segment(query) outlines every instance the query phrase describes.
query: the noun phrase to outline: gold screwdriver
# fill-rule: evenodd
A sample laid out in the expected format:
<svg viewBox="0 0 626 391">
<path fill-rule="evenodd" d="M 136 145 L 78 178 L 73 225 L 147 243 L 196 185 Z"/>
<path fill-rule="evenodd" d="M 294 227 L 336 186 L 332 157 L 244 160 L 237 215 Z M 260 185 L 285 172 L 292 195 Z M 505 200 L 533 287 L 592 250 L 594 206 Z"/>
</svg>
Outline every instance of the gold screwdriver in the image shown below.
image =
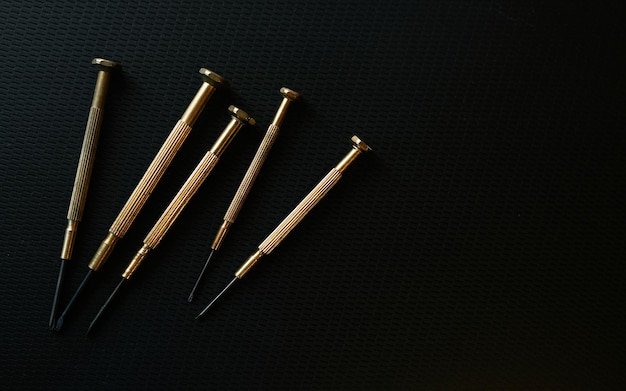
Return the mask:
<svg viewBox="0 0 626 391">
<path fill-rule="evenodd" d="M 68 224 L 65 231 L 62 249 L 60 257 L 61 261 L 49 323 L 49 329 L 55 328 L 57 309 L 66 261 L 71 259 L 78 225 L 82 218 L 92 171 L 95 159 L 99 135 L 103 117 L 104 106 L 110 78 L 111 72 L 122 68 L 118 63 L 101 58 L 94 58 L 91 63 L 97 65 L 98 71 L 97 79 L 84 136 L 69 207 L 67 215 Z"/>
<path fill-rule="evenodd" d="M 212 147 L 203 157 L 144 239 L 143 245 L 135 255 L 122 275 L 122 279 L 118 284 L 92 321 L 87 332 L 90 332 L 120 288 L 123 282 L 128 280 L 151 251 L 156 248 L 191 199 L 215 167 L 221 156 L 240 129 L 246 124 L 255 125 L 255 120 L 244 111 L 234 106 L 230 106 L 231 120 Z"/>
<path fill-rule="evenodd" d="M 217 88 L 228 86 L 228 82 L 217 74 L 205 68 L 201 68 L 199 72 L 203 80 L 203 83 L 181 117 L 177 122 L 115 220 L 109 230 L 108 234 L 102 242 L 88 265 L 89 269 L 83 280 L 75 292 L 56 323 L 55 330 L 59 331 L 63 324 L 65 318 L 93 273 L 101 268 L 112 252 L 117 241 L 125 235 L 163 175 L 189 134 L 197 119 Z"/>
<path fill-rule="evenodd" d="M 198 277 L 188 298 L 189 303 L 193 300 L 194 294 L 201 280 L 214 253 L 218 251 L 228 232 L 238 215 L 274 143 L 278 135 L 288 107 L 290 106 L 291 102 L 300 100 L 300 94 L 286 87 L 283 87 L 279 90 L 283 97 L 282 101 L 271 124 L 269 126 L 250 165 L 223 218 L 223 222 L 218 231 L 211 246 L 211 251 Z"/>
<path fill-rule="evenodd" d="M 262 257 L 270 254 L 297 225 L 337 183 L 341 178 L 344 172 L 361 154 L 370 150 L 370 147 L 356 136 L 351 137 L 353 143 L 352 147 L 348 154 L 333 168 L 329 172 L 293 210 L 267 237 L 259 246 L 257 250 L 250 256 L 236 272 L 235 276 L 225 288 L 195 317 L 197 319 L 204 315 L 209 309 L 236 281 L 241 279 Z"/>
</svg>

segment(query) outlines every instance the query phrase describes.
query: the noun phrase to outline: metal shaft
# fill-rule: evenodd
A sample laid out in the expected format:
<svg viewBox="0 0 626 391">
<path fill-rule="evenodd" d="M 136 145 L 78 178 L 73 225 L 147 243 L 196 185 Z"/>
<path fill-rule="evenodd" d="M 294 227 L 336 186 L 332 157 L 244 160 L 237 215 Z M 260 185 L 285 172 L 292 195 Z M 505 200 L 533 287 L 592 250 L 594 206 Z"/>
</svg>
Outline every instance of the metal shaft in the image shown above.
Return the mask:
<svg viewBox="0 0 626 391">
<path fill-rule="evenodd" d="M 122 285 L 126 279 L 122 278 L 110 295 L 106 301 L 100 309 L 90 324 L 89 328 L 88 326 L 87 334 L 89 334 L 103 314 L 108 306 L 111 302 L 120 289 Z"/>
<path fill-rule="evenodd" d="M 362 141 L 356 135 L 352 137 L 353 146 L 351 150 L 315 187 L 294 209 L 259 246 L 257 251 L 254 252 L 235 273 L 235 277 L 221 293 L 203 309 L 196 319 L 204 315 L 207 311 L 215 302 L 237 279 L 241 279 L 262 257 L 271 253 L 294 228 L 332 188 L 339 180 L 344 172 L 356 159 L 362 153 L 370 150 L 370 147 Z"/>
<path fill-rule="evenodd" d="M 87 273 L 83 279 L 81 283 L 69 301 L 60 317 L 57 319 L 54 330 L 58 332 L 62 328 L 64 321 L 80 294 L 83 290 L 93 273 L 93 269 L 89 269 Z"/>
<path fill-rule="evenodd" d="M 195 194 L 214 168 L 222 154 L 241 128 L 246 124 L 255 125 L 255 120 L 249 116 L 246 112 L 231 105 L 229 108 L 232 118 L 210 150 L 204 156 L 147 235 L 143 242 L 144 244 L 141 249 L 137 252 L 125 271 L 122 275 L 125 279 L 129 279 L 151 250 L 156 248 L 191 199 Z"/>
<path fill-rule="evenodd" d="M 192 302 L 196 291 L 204 275 L 212 257 L 216 250 L 212 249 L 209 254 L 200 273 L 197 278 L 195 283 L 188 297 L 188 302 Z"/>
<path fill-rule="evenodd" d="M 139 213 L 178 151 L 186 139 L 198 117 L 217 88 L 227 86 L 228 82 L 220 76 L 202 67 L 200 71 L 203 79 L 203 83 L 190 104 L 176 124 L 155 157 L 110 228 L 107 236 L 100 245 L 88 266 L 93 270 L 97 271 L 105 262 L 112 252 L 117 241 L 124 236 Z"/>
<path fill-rule="evenodd" d="M 197 315 L 195 319 L 197 319 L 203 316 L 218 299 L 240 278 L 234 277 L 230 282 L 210 303 Z"/>
<path fill-rule="evenodd" d="M 60 261 L 60 266 L 57 278 L 57 280 L 50 317 L 49 320 L 49 329 L 52 330 L 55 328 L 57 320 L 56 316 L 60 293 L 64 277 L 64 273 L 66 264 L 66 260 L 62 259 Z"/>
</svg>

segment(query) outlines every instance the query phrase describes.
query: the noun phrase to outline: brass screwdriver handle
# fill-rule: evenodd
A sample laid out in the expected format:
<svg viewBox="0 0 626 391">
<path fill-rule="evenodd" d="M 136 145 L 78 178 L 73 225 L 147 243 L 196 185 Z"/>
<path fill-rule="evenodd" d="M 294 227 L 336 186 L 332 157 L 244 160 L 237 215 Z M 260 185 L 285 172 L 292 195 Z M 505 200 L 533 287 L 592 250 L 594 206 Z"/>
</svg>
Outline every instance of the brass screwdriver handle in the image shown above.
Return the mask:
<svg viewBox="0 0 626 391">
<path fill-rule="evenodd" d="M 211 247 L 213 250 L 218 250 L 225 237 L 227 232 L 236 219 L 262 167 L 280 131 L 280 126 L 284 120 L 284 116 L 291 102 L 297 101 L 301 98 L 300 94 L 288 88 L 284 87 L 279 90 L 283 96 L 283 99 L 273 121 L 269 126 L 263 139 L 236 193 L 223 218 L 223 223 L 220 228 Z"/>
<path fill-rule="evenodd" d="M 257 251 L 252 255 L 248 259 L 235 274 L 237 278 L 242 278 L 253 265 L 262 257 L 271 253 L 295 227 L 319 202 L 336 184 L 340 180 L 345 169 L 362 153 L 370 150 L 369 146 L 356 136 L 352 137 L 353 146 L 349 153 L 333 168 L 329 172 L 294 209 L 267 237 L 259 246 Z"/>
<path fill-rule="evenodd" d="M 196 192 L 218 162 L 219 158 L 209 150 L 198 165 L 191 175 L 183 185 L 159 219 L 145 238 L 144 243 L 152 249 L 156 247 L 170 228 L 178 216 L 191 198 Z"/>
<path fill-rule="evenodd" d="M 342 173 L 333 167 L 329 172 L 315 187 L 294 209 L 279 225 L 259 246 L 259 250 L 268 256 L 293 229 L 328 192 L 341 179 Z"/>
<path fill-rule="evenodd" d="M 187 137 L 191 130 L 191 126 L 183 121 L 179 120 L 159 151 L 125 204 L 108 231 L 120 238 L 125 235 L 166 170 Z"/>
<path fill-rule="evenodd" d="M 78 224 L 82 219 L 83 212 L 87 196 L 88 189 L 96 154 L 98 140 L 102 122 L 105 99 L 107 94 L 110 77 L 111 72 L 120 68 L 119 64 L 112 61 L 99 58 L 94 58 L 91 63 L 98 66 L 98 74 L 96 84 L 87 122 L 73 188 L 69 207 L 67 215 L 68 224 L 65 232 L 63 245 L 61 253 L 61 258 L 67 260 L 71 258 L 72 251 Z"/>
<path fill-rule="evenodd" d="M 135 256 L 125 271 L 122 276 L 127 279 L 131 276 L 139 265 L 151 250 L 156 248 L 186 206 L 215 167 L 222 154 L 241 128 L 246 124 L 254 125 L 256 121 L 244 111 L 231 105 L 229 108 L 232 118 L 212 147 L 203 157 L 147 235 L 143 241 L 144 245 Z"/>
<path fill-rule="evenodd" d="M 200 113 L 206 105 L 216 88 L 224 83 L 221 77 L 203 68 L 199 71 L 203 76 L 204 82 L 182 117 L 178 121 L 143 176 L 112 225 L 109 231 L 120 238 L 124 236 L 145 203 L 189 134 Z"/>
<path fill-rule="evenodd" d="M 217 88 L 228 86 L 228 82 L 217 74 L 205 68 L 201 68 L 199 72 L 203 80 L 203 83 L 187 108 L 172 130 L 120 212 L 110 228 L 109 233 L 96 252 L 88 267 L 94 270 L 98 270 L 111 253 L 116 242 L 126 234 L 137 216 L 189 134 L 195 122 Z"/>
</svg>

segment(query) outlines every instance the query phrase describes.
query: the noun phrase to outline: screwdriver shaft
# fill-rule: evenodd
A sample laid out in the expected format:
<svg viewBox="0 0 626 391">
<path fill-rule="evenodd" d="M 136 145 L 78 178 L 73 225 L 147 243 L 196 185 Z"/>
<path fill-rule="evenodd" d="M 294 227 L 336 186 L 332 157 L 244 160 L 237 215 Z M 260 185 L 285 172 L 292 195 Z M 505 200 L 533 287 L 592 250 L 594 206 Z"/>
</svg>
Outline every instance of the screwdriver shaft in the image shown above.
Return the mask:
<svg viewBox="0 0 626 391">
<path fill-rule="evenodd" d="M 80 294 L 83 290 L 93 273 L 93 269 L 89 269 L 83 280 L 66 306 L 61 316 L 57 319 L 54 330 L 58 332 L 62 328 L 64 321 Z"/>
<path fill-rule="evenodd" d="M 90 324 L 90 325 L 87 331 L 87 334 L 89 334 L 96 324 L 108 306 L 120 289 L 122 285 L 126 279 L 122 278 L 108 298 L 101 308 L 100 308 L 98 312 Z"/>
<path fill-rule="evenodd" d="M 187 301 L 191 302 L 193 301 L 194 295 L 199 285 L 199 284 L 203 277 L 209 264 L 212 257 L 216 250 L 212 249 L 207 259 L 204 264 L 203 268 L 198 276 L 190 294 Z"/>
<path fill-rule="evenodd" d="M 240 278 L 236 277 L 230 281 L 230 282 L 210 303 L 197 315 L 195 319 L 197 319 L 203 316 L 218 299 Z"/>
<path fill-rule="evenodd" d="M 66 262 L 64 259 L 61 259 L 59 272 L 58 274 L 56 286 L 53 301 L 51 313 L 49 321 L 49 330 L 53 330 L 56 324 L 56 316 L 61 287 L 63 281 Z"/>
</svg>

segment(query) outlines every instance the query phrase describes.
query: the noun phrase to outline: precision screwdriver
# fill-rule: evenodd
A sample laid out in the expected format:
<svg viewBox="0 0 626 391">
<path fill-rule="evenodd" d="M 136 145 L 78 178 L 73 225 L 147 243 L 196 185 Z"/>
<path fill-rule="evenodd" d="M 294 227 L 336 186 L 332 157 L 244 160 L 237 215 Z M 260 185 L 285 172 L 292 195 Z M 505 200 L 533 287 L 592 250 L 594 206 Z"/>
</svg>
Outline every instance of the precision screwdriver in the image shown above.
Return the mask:
<svg viewBox="0 0 626 391">
<path fill-rule="evenodd" d="M 195 317 L 197 319 L 204 315 L 209 309 L 236 281 L 241 279 L 262 257 L 270 254 L 297 225 L 330 190 L 341 178 L 343 173 L 355 160 L 359 155 L 372 149 L 355 135 L 351 139 L 353 143 L 352 148 L 348 154 L 333 168 L 329 172 L 275 229 L 259 246 L 257 251 L 252 254 L 235 273 L 235 276 L 225 288 Z"/>
<path fill-rule="evenodd" d="M 94 272 L 101 268 L 112 252 L 117 241 L 125 235 L 163 175 L 190 132 L 197 119 L 217 88 L 228 87 L 228 82 L 216 73 L 202 67 L 199 71 L 203 80 L 201 86 L 183 114 L 173 128 L 124 206 L 111 226 L 107 235 L 100 245 L 88 266 L 89 270 L 62 313 L 56 323 L 55 330 L 59 331 L 63 324 L 64 320 L 72 306 Z"/>
<path fill-rule="evenodd" d="M 63 244 L 60 258 L 61 260 L 52 307 L 49 323 L 49 329 L 55 328 L 57 308 L 65 269 L 66 261 L 71 259 L 74 244 L 78 225 L 82 218 L 92 171 L 95 159 L 99 135 L 103 117 L 104 106 L 110 78 L 111 72 L 122 68 L 118 63 L 101 58 L 94 58 L 91 63 L 98 66 L 98 74 L 84 136 L 69 207 L 67 215 L 68 224 L 65 230 Z"/>
<path fill-rule="evenodd" d="M 230 106 L 231 120 L 209 151 L 203 157 L 144 239 L 143 245 L 135 255 L 122 275 L 122 279 L 100 309 L 90 325 L 87 333 L 89 333 L 119 290 L 123 282 L 131 278 L 131 277 L 150 251 L 156 248 L 191 199 L 196 193 L 205 180 L 213 170 L 222 154 L 241 128 L 246 124 L 255 125 L 255 120 L 244 111 L 234 106 Z"/>
<path fill-rule="evenodd" d="M 291 102 L 300 100 L 300 94 L 286 87 L 283 87 L 279 90 L 283 97 L 282 101 L 272 122 L 269 126 L 263 139 L 232 201 L 223 218 L 223 222 L 218 231 L 211 246 L 211 251 L 198 277 L 188 298 L 189 303 L 193 300 L 194 294 L 201 280 L 214 253 L 218 251 L 230 228 L 236 219 L 266 159 L 278 135 L 287 110 Z"/>
</svg>

